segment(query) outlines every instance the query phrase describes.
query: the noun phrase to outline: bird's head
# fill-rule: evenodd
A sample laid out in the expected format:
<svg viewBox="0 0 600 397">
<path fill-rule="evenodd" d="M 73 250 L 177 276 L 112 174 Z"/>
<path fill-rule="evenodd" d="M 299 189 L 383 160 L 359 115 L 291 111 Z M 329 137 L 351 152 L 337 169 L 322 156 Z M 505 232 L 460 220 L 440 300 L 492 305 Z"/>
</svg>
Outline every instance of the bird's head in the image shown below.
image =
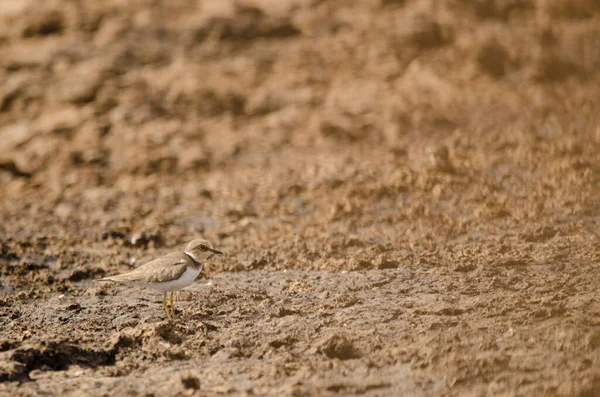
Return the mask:
<svg viewBox="0 0 600 397">
<path fill-rule="evenodd" d="M 221 251 L 214 249 L 211 243 L 206 240 L 202 239 L 195 239 L 190 242 L 186 247 L 184 251 L 186 254 L 196 261 L 202 263 L 211 257 L 216 254 L 224 254 Z"/>
</svg>

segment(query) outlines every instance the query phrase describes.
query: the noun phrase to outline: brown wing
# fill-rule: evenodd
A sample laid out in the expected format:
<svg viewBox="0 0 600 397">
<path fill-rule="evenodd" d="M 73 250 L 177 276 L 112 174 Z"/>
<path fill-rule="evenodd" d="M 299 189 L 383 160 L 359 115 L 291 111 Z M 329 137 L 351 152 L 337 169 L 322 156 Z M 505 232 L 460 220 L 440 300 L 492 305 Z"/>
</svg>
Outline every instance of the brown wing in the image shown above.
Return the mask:
<svg viewBox="0 0 600 397">
<path fill-rule="evenodd" d="M 171 281 L 180 277 L 185 271 L 189 263 L 189 258 L 183 253 L 176 252 L 164 256 L 151 261 L 128 273 L 105 278 L 105 279 L 120 282 L 131 282 L 150 283 Z"/>
</svg>

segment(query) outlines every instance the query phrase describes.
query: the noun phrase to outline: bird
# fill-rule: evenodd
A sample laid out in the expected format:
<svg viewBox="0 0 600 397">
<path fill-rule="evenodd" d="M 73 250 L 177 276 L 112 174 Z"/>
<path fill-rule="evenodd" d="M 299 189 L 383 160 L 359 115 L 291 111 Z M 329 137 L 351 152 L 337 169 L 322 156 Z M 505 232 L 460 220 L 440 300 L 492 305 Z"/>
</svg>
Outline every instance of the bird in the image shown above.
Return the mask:
<svg viewBox="0 0 600 397">
<path fill-rule="evenodd" d="M 163 292 L 163 306 L 171 322 L 175 317 L 173 293 L 191 284 L 201 272 L 205 261 L 217 254 L 223 254 L 223 252 L 213 248 L 211 243 L 203 239 L 195 239 L 188 243 L 183 252 L 179 251 L 170 253 L 146 263 L 139 267 L 127 273 L 101 278 L 96 281 L 111 281 L 137 287 L 149 288 Z M 171 315 L 167 305 L 167 295 L 170 291 L 170 297 Z"/>
</svg>

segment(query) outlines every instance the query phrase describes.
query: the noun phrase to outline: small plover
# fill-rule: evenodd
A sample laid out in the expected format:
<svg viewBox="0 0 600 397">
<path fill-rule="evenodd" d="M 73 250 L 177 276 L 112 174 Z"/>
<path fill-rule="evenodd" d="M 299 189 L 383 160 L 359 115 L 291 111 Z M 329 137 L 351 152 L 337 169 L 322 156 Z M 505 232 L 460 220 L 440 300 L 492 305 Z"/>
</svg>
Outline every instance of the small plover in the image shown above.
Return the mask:
<svg viewBox="0 0 600 397">
<path fill-rule="evenodd" d="M 195 239 L 188 244 L 183 252 L 173 252 L 159 258 L 153 260 L 127 273 L 103 278 L 97 281 L 110 281 L 122 283 L 133 286 L 149 288 L 163 292 L 163 306 L 170 321 L 175 317 L 173 294 L 174 291 L 179 290 L 191 284 L 201 272 L 204 262 L 216 254 L 222 254 L 222 252 L 213 248 L 211 244 L 207 241 L 202 239 Z M 170 303 L 172 315 L 169 311 L 167 304 L 167 293 L 170 292 Z"/>
</svg>

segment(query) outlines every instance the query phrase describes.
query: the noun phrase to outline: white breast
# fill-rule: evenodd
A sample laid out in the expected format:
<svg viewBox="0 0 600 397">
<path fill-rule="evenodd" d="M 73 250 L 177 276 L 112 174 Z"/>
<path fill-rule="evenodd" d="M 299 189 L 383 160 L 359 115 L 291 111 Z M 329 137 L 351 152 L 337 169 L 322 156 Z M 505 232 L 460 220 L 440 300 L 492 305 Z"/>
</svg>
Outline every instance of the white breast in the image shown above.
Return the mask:
<svg viewBox="0 0 600 397">
<path fill-rule="evenodd" d="M 173 291 L 181 289 L 193 283 L 194 281 L 201 271 L 201 269 L 194 269 L 188 266 L 186 270 L 179 279 L 174 280 L 166 282 L 152 283 L 135 283 L 136 286 L 144 287 L 153 289 L 161 291 Z"/>
</svg>

